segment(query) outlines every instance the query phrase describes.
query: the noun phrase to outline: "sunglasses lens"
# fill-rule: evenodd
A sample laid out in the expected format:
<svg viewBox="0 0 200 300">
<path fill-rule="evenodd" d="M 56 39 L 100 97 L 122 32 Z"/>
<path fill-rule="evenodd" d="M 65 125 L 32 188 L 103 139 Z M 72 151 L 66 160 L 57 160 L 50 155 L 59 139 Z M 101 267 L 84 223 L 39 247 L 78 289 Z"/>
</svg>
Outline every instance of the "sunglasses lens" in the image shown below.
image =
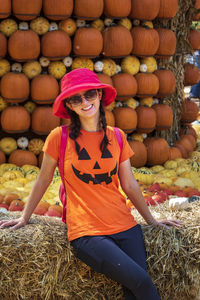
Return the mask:
<svg viewBox="0 0 200 300">
<path fill-rule="evenodd" d="M 96 99 L 97 95 L 97 90 L 93 89 L 86 91 L 83 96 L 87 101 L 91 101 Z M 67 99 L 67 102 L 72 105 L 80 105 L 82 102 L 82 97 L 79 95 L 74 95 Z"/>
<path fill-rule="evenodd" d="M 91 100 L 95 100 L 97 96 L 97 91 L 93 89 L 94 90 L 88 90 L 87 93 L 86 91 L 84 95 L 85 99 L 90 101 Z"/>
<path fill-rule="evenodd" d="M 81 96 L 75 95 L 77 96 L 73 96 L 68 99 L 68 103 L 72 104 L 73 105 L 77 105 L 81 104 L 82 100 Z"/>
</svg>

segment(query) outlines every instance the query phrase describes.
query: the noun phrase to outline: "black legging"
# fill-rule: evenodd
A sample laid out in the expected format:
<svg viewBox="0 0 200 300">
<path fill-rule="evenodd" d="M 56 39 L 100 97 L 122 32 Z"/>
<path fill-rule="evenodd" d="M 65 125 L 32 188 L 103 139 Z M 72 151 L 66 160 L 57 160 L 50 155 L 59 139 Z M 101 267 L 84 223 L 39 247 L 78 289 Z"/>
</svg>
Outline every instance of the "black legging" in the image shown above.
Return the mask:
<svg viewBox="0 0 200 300">
<path fill-rule="evenodd" d="M 102 236 L 85 236 L 77 239 L 71 242 L 77 257 L 96 271 L 104 274 L 108 277 L 123 285 L 125 298 L 127 300 L 160 300 L 157 290 L 150 277 L 147 272 L 145 249 L 142 231 L 140 225 L 137 225 L 126 231 L 115 234 Z"/>
</svg>

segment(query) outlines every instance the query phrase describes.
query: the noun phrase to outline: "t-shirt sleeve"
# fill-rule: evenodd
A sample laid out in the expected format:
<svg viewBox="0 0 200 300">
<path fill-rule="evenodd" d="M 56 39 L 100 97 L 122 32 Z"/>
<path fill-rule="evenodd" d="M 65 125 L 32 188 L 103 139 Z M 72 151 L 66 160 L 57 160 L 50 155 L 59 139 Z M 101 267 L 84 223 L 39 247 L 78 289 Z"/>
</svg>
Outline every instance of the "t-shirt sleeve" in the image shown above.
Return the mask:
<svg viewBox="0 0 200 300">
<path fill-rule="evenodd" d="M 61 136 L 61 127 L 55 127 L 57 128 L 53 129 L 47 137 L 44 144 L 43 149 L 42 148 L 43 152 L 44 152 L 48 154 L 52 157 L 57 161 L 58 161 L 60 148 Z"/>
<path fill-rule="evenodd" d="M 121 163 L 125 161 L 131 157 L 131 156 L 135 154 L 134 153 L 129 144 L 126 138 L 126 136 L 124 132 L 125 131 L 120 130 L 122 140 L 122 144 L 123 144 L 120 156 L 120 158 L 119 162 Z"/>
</svg>

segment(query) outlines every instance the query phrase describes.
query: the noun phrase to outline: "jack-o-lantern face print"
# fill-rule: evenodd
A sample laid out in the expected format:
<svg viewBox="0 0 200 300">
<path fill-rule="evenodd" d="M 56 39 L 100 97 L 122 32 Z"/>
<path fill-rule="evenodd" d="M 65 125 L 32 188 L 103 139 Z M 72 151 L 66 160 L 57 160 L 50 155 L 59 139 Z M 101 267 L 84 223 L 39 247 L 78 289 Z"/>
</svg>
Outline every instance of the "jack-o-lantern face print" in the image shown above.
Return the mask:
<svg viewBox="0 0 200 300">
<path fill-rule="evenodd" d="M 91 170 L 91 172 L 83 172 L 77 168 L 72 164 L 72 169 L 77 178 L 87 184 L 91 183 L 96 184 L 100 184 L 104 183 L 108 184 L 112 182 L 112 176 L 116 174 L 117 174 L 118 165 L 115 161 L 114 167 L 108 172 L 101 172 L 102 166 L 105 166 L 107 159 L 112 159 L 113 161 L 113 157 L 111 153 L 108 149 L 105 150 L 103 154 L 101 154 L 99 161 L 92 159 L 92 158 L 86 149 L 86 148 L 83 147 L 80 152 L 78 157 L 78 161 L 80 166 L 86 164 L 84 168 L 85 169 L 87 164 L 87 171 Z"/>
</svg>

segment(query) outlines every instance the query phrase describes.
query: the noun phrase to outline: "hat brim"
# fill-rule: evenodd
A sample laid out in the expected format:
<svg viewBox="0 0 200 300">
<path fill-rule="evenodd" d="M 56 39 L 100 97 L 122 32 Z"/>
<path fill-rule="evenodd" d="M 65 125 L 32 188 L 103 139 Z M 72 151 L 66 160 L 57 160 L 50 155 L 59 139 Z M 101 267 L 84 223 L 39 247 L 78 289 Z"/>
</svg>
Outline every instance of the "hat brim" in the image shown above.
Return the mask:
<svg viewBox="0 0 200 300">
<path fill-rule="evenodd" d="M 74 86 L 60 93 L 60 94 L 55 100 L 53 106 L 53 112 L 57 117 L 64 118 L 70 118 L 64 106 L 64 99 L 65 99 L 73 95 L 85 90 L 94 89 L 104 89 L 104 95 L 102 99 L 103 103 L 104 108 L 105 107 L 109 105 L 115 100 L 117 93 L 115 89 L 115 88 L 108 84 L 99 83 L 95 83 L 87 84 L 89 83 L 85 84 L 79 84 L 78 86 Z"/>
</svg>

